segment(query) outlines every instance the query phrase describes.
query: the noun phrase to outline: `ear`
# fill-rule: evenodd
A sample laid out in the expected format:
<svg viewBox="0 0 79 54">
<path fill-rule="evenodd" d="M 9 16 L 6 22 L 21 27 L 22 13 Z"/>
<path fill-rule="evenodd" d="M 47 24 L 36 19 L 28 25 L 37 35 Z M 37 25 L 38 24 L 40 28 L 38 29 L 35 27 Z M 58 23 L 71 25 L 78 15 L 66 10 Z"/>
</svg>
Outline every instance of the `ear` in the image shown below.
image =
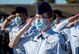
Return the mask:
<svg viewBox="0 0 79 54">
<path fill-rule="evenodd" d="M 52 22 L 53 22 L 53 18 L 50 18 L 49 21 Z"/>
</svg>

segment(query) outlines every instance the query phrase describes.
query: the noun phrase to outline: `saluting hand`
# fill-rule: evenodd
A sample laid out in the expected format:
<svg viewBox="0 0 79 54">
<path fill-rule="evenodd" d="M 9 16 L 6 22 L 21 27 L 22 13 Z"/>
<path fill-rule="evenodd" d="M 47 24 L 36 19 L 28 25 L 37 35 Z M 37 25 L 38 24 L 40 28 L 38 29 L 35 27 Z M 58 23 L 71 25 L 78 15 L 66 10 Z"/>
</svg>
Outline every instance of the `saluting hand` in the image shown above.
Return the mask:
<svg viewBox="0 0 79 54">
<path fill-rule="evenodd" d="M 69 21 L 72 22 L 78 19 L 79 18 L 79 14 L 77 14 L 69 18 Z"/>
<path fill-rule="evenodd" d="M 17 16 L 15 15 L 11 15 L 6 18 L 9 20 L 11 20 L 15 18 Z"/>
</svg>

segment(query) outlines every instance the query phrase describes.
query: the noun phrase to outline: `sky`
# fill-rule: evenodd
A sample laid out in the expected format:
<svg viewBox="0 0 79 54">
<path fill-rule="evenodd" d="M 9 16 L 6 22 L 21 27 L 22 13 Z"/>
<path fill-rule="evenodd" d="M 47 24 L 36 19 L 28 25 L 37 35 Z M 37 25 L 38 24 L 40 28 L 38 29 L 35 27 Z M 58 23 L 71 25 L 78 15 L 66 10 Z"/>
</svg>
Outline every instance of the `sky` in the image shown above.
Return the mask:
<svg viewBox="0 0 79 54">
<path fill-rule="evenodd" d="M 66 0 L 56 0 L 56 3 L 59 4 L 66 4 Z"/>
<path fill-rule="evenodd" d="M 0 0 L 0 4 L 31 4 L 35 2 L 35 0 Z"/>
<path fill-rule="evenodd" d="M 0 4 L 32 4 L 37 0 L 0 0 Z M 57 5 L 58 4 L 62 4 L 60 3 L 65 4 L 66 3 L 65 0 L 56 0 Z"/>
</svg>

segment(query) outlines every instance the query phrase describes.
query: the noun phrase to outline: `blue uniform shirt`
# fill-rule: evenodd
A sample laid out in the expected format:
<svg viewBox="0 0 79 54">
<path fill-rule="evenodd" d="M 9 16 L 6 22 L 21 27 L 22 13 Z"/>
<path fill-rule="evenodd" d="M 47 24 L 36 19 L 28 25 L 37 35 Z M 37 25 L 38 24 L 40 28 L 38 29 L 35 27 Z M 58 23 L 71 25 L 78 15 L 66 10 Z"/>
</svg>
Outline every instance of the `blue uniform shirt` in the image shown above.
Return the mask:
<svg viewBox="0 0 79 54">
<path fill-rule="evenodd" d="M 70 30 L 71 32 L 71 37 L 70 35 L 71 39 L 70 38 L 72 52 L 74 54 L 79 54 L 79 22 L 75 24 L 74 24 L 73 28 L 72 26 Z"/>
<path fill-rule="evenodd" d="M 32 32 L 33 33 L 29 33 L 31 34 L 24 36 L 26 37 L 21 38 L 18 45 L 19 47 L 23 47 L 24 51 L 25 49 L 26 54 L 66 54 L 66 51 L 64 47 L 65 47 L 64 43 L 65 43 L 62 35 L 57 32 L 67 25 L 68 21 L 67 19 L 66 21 L 65 21 L 57 26 L 54 30 L 53 32 L 53 29 L 50 28 L 49 30 L 44 33 L 43 32 L 42 38 L 40 38 L 42 37 L 38 38 L 41 34 L 37 29 L 33 29 Z M 62 25 L 63 25 L 63 26 L 62 27 Z M 61 26 L 61 27 L 60 28 L 60 26 Z"/>
<path fill-rule="evenodd" d="M 44 39 L 43 37 L 43 39 L 41 38 L 38 39 L 38 37 L 42 34 L 38 34 L 40 35 L 38 36 L 35 36 L 33 39 L 33 33 L 32 36 L 28 36 L 23 38 L 24 39 L 21 39 L 19 46 L 22 47 L 24 47 L 26 54 L 59 54 L 57 53 L 62 54 L 64 54 L 62 53 L 66 54 L 64 47 L 65 45 L 64 46 L 64 41 L 63 36 L 62 36 L 58 33 L 51 30 L 53 29 L 51 29 L 49 30 L 43 34 Z M 32 39 L 31 40 L 31 38 L 32 38 Z"/>
<path fill-rule="evenodd" d="M 27 24 L 25 22 L 24 24 L 20 26 L 17 26 L 13 23 L 11 23 L 8 28 L 7 30 L 9 31 L 9 36 L 10 40 L 14 37 L 15 37 L 17 32 L 22 28 L 25 27 L 23 26 Z M 13 50 L 14 54 L 25 54 L 24 50 L 22 48 L 18 47 L 19 48 L 13 48 Z M 22 35 L 22 36 L 23 37 L 25 34 Z M 25 31 L 25 33 L 26 33 L 26 32 Z"/>
<path fill-rule="evenodd" d="M 68 37 L 68 41 L 69 41 L 71 46 L 72 54 L 79 54 L 79 22 L 77 23 L 76 23 L 70 28 L 65 28 L 63 31 L 66 37 L 67 39 Z"/>
<path fill-rule="evenodd" d="M 3 18 L 1 19 L 0 20 L 0 37 L 2 34 L 1 27 L 4 21 L 4 18 Z"/>
</svg>

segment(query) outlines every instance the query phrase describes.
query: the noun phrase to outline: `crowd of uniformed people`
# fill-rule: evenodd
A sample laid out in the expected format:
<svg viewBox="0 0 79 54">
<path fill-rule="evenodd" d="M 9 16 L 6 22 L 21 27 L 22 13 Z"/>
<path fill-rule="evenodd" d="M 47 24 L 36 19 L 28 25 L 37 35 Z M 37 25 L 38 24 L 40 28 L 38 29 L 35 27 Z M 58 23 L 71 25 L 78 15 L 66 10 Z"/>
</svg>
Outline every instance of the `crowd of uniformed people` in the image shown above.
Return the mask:
<svg viewBox="0 0 79 54">
<path fill-rule="evenodd" d="M 23 7 L 16 7 L 14 11 L 10 13 L 13 13 L 5 18 L 3 18 L 5 17 L 1 15 L 0 18 L 0 54 L 79 54 L 79 36 L 78 38 L 79 34 L 79 14 L 77 14 L 73 16 L 67 17 L 63 16 L 62 12 L 59 10 L 52 10 L 52 9 L 49 3 L 45 2 L 42 2 L 38 4 L 36 11 L 35 16 L 29 17 L 28 14 L 27 9 Z"/>
</svg>

